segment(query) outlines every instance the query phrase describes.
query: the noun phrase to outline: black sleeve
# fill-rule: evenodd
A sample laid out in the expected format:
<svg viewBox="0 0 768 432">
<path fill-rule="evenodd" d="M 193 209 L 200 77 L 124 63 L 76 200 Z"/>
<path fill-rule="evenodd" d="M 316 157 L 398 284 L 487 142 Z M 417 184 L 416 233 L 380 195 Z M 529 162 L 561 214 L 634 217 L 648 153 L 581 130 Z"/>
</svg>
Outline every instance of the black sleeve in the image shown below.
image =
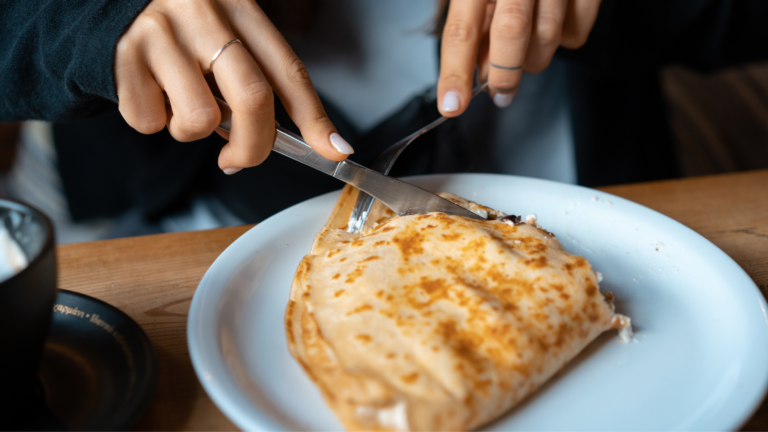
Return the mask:
<svg viewBox="0 0 768 432">
<path fill-rule="evenodd" d="M 674 63 L 679 63 L 704 72 L 744 63 L 768 59 L 768 0 L 603 0 L 597 19 L 587 42 L 582 48 L 575 50 L 559 49 L 559 55 L 603 73 L 631 73 L 636 70 L 648 70 Z"/>
<path fill-rule="evenodd" d="M 113 109 L 117 100 L 113 69 L 116 45 L 123 32 L 151 0 L 4 0 L 0 6 L 0 106 L 0 121 L 17 121 L 31 119 L 58 121 L 89 117 Z"/>
</svg>

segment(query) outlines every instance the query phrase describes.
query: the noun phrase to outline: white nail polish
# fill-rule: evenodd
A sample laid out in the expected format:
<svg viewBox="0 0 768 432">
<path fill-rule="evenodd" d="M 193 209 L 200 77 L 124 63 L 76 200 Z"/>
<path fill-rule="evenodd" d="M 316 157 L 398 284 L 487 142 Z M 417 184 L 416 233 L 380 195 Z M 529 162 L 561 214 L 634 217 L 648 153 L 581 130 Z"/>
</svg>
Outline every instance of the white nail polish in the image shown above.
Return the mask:
<svg viewBox="0 0 768 432">
<path fill-rule="evenodd" d="M 457 92 L 453 91 L 448 91 L 444 96 L 443 101 L 441 107 L 442 111 L 449 112 L 455 111 L 459 109 L 459 97 Z"/>
<path fill-rule="evenodd" d="M 506 107 L 510 105 L 513 99 L 513 94 L 510 93 L 506 94 L 500 93 L 496 93 L 493 97 L 494 102 L 497 107 L 502 108 Z"/>
<path fill-rule="evenodd" d="M 350 144 L 345 140 L 337 133 L 332 133 L 330 136 L 330 140 L 331 144 L 339 153 L 348 155 L 354 153 L 354 150 Z"/>
<path fill-rule="evenodd" d="M 231 175 L 236 173 L 240 171 L 242 169 L 240 168 L 227 168 L 222 170 L 227 175 Z"/>
</svg>

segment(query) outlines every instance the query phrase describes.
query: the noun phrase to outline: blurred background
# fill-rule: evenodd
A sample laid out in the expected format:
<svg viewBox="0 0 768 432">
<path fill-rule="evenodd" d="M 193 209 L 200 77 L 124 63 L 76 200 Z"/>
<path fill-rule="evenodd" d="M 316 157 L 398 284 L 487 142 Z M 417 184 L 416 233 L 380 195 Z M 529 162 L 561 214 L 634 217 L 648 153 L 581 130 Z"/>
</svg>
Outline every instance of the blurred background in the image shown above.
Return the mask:
<svg viewBox="0 0 768 432">
<path fill-rule="evenodd" d="M 0 193 L 33 203 L 54 219 L 59 244 L 155 233 L 205 229 L 259 222 L 275 212 L 308 198 L 343 186 L 337 180 L 316 178 L 274 155 L 265 164 L 227 178 L 216 169 L 216 155 L 223 142 L 215 136 L 198 143 L 174 143 L 168 134 L 148 140 L 128 128 L 114 111 L 90 120 L 59 125 L 36 121 L 0 124 Z M 538 75 L 525 75 L 512 106 L 498 110 L 484 94 L 474 99 L 468 112 L 414 143 L 393 175 L 439 172 L 489 172 L 527 176 L 592 186 L 768 168 L 768 63 L 742 64 L 704 73 L 673 63 L 651 73 L 659 82 L 663 101 L 655 113 L 667 121 L 669 135 L 634 135 L 634 146 L 648 146 L 650 155 L 634 161 L 635 175 L 594 175 L 595 170 L 624 171 L 621 160 L 596 160 L 592 165 L 582 160 L 592 153 L 578 152 L 573 124 L 582 111 L 573 101 L 583 89 L 572 79 L 574 69 L 568 61 L 557 56 L 549 68 Z M 374 2 L 361 0 L 327 1 L 296 0 L 261 4 L 304 62 L 336 126 L 358 151 L 353 159 L 367 165 L 385 147 L 437 117 L 434 90 L 439 71 L 439 39 L 435 34 L 439 18 L 434 0 L 393 0 Z M 161 163 L 182 152 L 186 155 L 176 167 Z M 664 149 L 657 162 L 667 168 L 658 171 L 652 156 L 656 147 Z"/>
</svg>

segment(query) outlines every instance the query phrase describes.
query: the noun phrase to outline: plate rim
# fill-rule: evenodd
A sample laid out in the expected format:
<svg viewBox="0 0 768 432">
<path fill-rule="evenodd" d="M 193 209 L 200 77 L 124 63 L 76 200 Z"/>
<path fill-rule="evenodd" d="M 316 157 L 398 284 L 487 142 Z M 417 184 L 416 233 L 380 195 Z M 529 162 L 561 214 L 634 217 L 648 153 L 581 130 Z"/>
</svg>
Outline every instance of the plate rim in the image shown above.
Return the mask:
<svg viewBox="0 0 768 432">
<path fill-rule="evenodd" d="M 241 243 L 247 242 L 250 231 L 256 231 L 267 221 L 284 217 L 296 207 L 314 201 L 325 199 L 329 196 L 341 193 L 339 189 L 300 202 L 273 215 L 244 232 L 221 253 L 206 271 L 197 288 L 193 297 L 187 321 L 187 340 L 190 357 L 197 377 L 207 394 L 214 403 L 234 424 L 245 430 L 273 430 L 284 429 L 283 425 L 277 423 L 248 404 L 242 409 L 237 409 L 237 405 L 244 405 L 243 401 L 233 397 L 226 392 L 226 385 L 212 379 L 207 370 L 209 354 L 198 346 L 202 328 L 198 323 L 205 302 L 202 298 L 211 292 L 206 292 L 213 274 Z M 432 174 L 398 177 L 402 180 L 413 183 L 486 177 L 510 179 L 561 187 L 571 187 L 583 192 L 596 193 L 628 206 L 637 206 L 660 217 L 684 233 L 708 244 L 719 256 L 718 262 L 724 262 L 744 280 L 739 285 L 749 290 L 759 303 L 768 329 L 768 303 L 754 281 L 736 261 L 716 245 L 702 235 L 678 221 L 662 213 L 638 203 L 610 193 L 583 186 L 524 176 L 490 173 L 456 173 L 452 174 Z M 731 412 L 731 420 L 726 422 L 724 429 L 737 429 L 744 425 L 752 417 L 768 394 L 768 361 L 761 371 L 759 388 L 763 389 L 736 415 Z M 762 341 L 762 351 L 768 354 L 768 331 Z M 252 415 L 260 419 L 256 422 L 244 413 L 252 410 Z"/>
</svg>

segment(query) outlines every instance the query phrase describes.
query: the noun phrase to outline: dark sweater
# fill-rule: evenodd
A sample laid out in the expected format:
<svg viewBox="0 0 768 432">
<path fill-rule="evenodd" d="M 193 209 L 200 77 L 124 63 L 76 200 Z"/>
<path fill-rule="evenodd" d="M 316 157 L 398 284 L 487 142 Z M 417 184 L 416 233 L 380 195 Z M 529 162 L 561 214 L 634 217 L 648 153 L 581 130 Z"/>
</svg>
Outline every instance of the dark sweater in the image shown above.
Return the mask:
<svg viewBox="0 0 768 432">
<path fill-rule="evenodd" d="M 151 0 L 4 0 L 0 7 L 0 121 L 14 121 L 32 119 L 59 121 L 90 117 L 114 108 L 117 101 L 113 70 L 116 45 L 123 32 Z"/>
</svg>

